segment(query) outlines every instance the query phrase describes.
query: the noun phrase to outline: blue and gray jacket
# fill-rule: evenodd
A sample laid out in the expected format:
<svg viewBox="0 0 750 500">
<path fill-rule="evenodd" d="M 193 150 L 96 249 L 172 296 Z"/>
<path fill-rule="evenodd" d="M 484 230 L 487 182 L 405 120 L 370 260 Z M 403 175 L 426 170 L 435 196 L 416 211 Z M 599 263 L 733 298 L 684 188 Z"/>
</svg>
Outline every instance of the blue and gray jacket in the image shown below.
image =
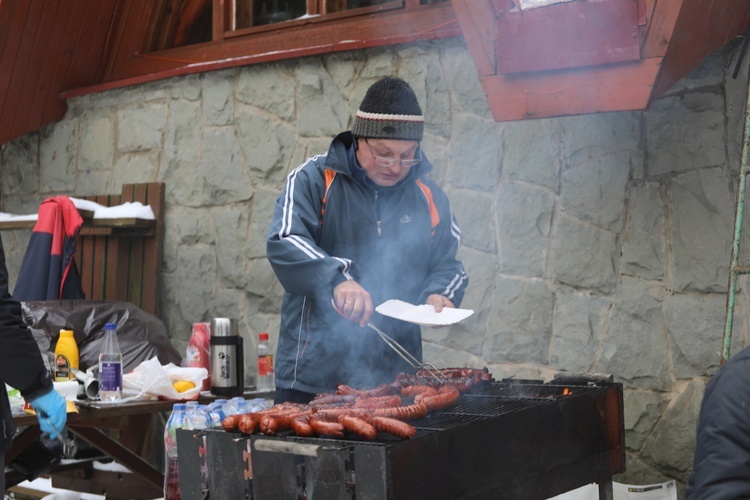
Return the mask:
<svg viewBox="0 0 750 500">
<path fill-rule="evenodd" d="M 375 307 L 388 299 L 397 299 L 414 304 L 423 304 L 430 294 L 443 294 L 459 307 L 468 281 L 463 265 L 456 257 L 460 242 L 460 231 L 451 212 L 446 194 L 427 175 L 433 168 L 426 158 L 411 170 L 408 176 L 395 186 L 384 188 L 371 183 L 357 163 L 351 132 L 344 132 L 334 139 L 327 154 L 312 157 L 289 174 L 284 190 L 276 203 L 274 217 L 267 237 L 267 256 L 284 289 L 275 371 L 276 386 L 312 393 L 331 392 L 341 383 L 362 388 L 392 381 L 395 375 L 412 369 L 372 331 L 338 315 L 331 305 L 333 289 L 344 280 L 354 279 L 369 292 Z M 370 320 L 421 360 L 422 354 L 420 326 L 375 314 Z"/>
</svg>

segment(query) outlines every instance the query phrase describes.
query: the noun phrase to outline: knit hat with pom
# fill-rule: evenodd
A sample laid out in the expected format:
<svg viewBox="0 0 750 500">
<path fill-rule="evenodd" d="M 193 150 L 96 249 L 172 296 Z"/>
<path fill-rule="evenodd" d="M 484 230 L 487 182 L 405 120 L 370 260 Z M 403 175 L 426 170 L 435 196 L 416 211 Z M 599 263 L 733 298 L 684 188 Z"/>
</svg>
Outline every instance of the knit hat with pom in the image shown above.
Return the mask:
<svg viewBox="0 0 750 500">
<path fill-rule="evenodd" d="M 385 77 L 374 83 L 368 90 L 356 114 L 352 132 L 355 137 L 421 141 L 423 136 L 424 118 L 415 94 L 409 84 L 400 78 L 392 77 Z"/>
</svg>

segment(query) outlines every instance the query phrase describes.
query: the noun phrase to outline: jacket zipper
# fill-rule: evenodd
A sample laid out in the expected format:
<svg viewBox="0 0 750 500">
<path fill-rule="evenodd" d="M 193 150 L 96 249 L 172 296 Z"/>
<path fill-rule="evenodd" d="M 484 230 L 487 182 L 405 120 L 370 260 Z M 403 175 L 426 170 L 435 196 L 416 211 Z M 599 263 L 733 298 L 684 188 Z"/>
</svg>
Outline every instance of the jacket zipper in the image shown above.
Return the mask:
<svg viewBox="0 0 750 500">
<path fill-rule="evenodd" d="M 375 191 L 374 195 L 375 207 L 377 226 L 377 232 L 378 238 L 382 238 L 382 231 L 380 215 L 378 208 L 378 195 L 379 197 L 378 191 Z"/>
</svg>

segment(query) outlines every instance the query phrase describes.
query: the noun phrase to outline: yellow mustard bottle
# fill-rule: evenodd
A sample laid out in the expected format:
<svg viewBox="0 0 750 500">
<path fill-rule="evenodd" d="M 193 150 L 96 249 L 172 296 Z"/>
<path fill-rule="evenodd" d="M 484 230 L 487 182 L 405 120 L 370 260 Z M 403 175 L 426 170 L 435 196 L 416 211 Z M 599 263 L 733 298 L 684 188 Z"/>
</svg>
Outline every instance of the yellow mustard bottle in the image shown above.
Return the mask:
<svg viewBox="0 0 750 500">
<path fill-rule="evenodd" d="M 72 330 L 61 329 L 59 333 L 59 337 L 55 349 L 55 353 L 54 380 L 58 382 L 67 381 L 74 378 L 73 369 L 79 369 L 79 351 Z"/>
</svg>

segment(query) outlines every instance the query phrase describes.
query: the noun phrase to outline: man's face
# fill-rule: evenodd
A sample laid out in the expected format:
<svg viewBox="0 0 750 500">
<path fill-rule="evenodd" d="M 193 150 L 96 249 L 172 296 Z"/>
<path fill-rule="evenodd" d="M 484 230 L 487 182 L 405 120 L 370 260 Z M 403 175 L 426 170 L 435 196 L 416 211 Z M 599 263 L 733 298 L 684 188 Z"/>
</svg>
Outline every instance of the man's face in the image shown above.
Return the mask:
<svg viewBox="0 0 750 500">
<path fill-rule="evenodd" d="M 421 160 L 421 155 L 417 155 L 419 148 L 419 143 L 415 141 L 384 139 L 368 139 L 360 138 L 358 143 L 357 156 L 359 163 L 365 171 L 368 178 L 379 186 L 388 187 L 395 185 L 407 176 L 410 168 Z"/>
</svg>

